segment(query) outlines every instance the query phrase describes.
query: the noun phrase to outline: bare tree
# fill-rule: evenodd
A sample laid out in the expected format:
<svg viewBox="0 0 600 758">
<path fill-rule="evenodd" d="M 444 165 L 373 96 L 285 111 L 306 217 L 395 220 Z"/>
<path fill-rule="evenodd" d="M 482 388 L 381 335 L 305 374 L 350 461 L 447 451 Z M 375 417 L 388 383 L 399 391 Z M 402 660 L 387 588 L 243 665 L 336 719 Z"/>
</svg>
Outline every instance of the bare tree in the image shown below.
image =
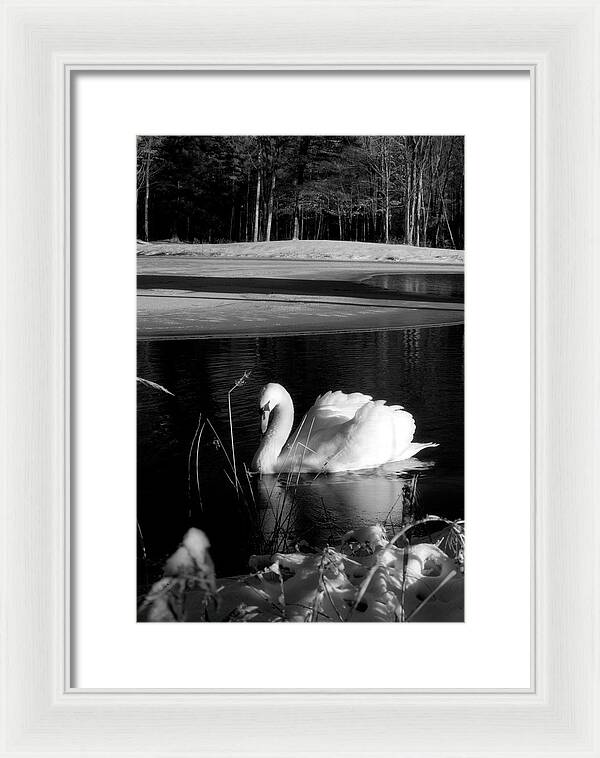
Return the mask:
<svg viewBox="0 0 600 758">
<path fill-rule="evenodd" d="M 137 195 L 144 188 L 144 240 L 149 241 L 149 213 L 150 191 L 152 179 L 160 169 L 160 151 L 164 138 L 155 136 L 138 136 L 137 141 Z"/>
</svg>

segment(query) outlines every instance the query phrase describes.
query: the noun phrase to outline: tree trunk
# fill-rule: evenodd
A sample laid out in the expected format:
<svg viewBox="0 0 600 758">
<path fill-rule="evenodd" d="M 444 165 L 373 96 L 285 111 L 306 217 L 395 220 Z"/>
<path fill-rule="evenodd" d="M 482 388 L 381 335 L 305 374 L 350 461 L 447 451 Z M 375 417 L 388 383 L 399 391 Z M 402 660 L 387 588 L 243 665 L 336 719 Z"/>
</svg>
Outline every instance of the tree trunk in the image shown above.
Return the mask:
<svg viewBox="0 0 600 758">
<path fill-rule="evenodd" d="M 446 221 L 447 226 L 450 237 L 451 242 L 454 249 L 456 249 L 456 246 L 452 231 L 448 217 L 446 209 L 446 204 L 444 200 L 442 200 L 443 204 L 443 214 Z"/>
<path fill-rule="evenodd" d="M 418 185 L 417 176 L 418 158 L 420 146 L 420 137 L 419 139 L 414 141 L 412 156 L 412 172 L 411 180 L 412 190 L 411 206 L 410 221 L 410 244 L 415 245 L 415 233 L 418 203 Z"/>
<path fill-rule="evenodd" d="M 406 190 L 405 213 L 405 244 L 409 245 L 412 244 L 411 235 L 411 209 L 412 187 L 412 160 L 411 155 L 412 151 L 410 142 L 411 138 L 407 137 L 406 140 L 406 155 L 405 159 L 406 175 Z"/>
<path fill-rule="evenodd" d="M 249 240 L 249 234 L 250 200 L 250 168 L 248 168 L 247 179 L 246 207 L 245 232 L 245 241 L 248 242 Z"/>
<path fill-rule="evenodd" d="M 423 185 L 423 165 L 421 165 L 419 172 L 419 176 L 417 190 L 416 219 L 416 245 L 419 246 L 420 244 L 420 233 L 421 227 L 422 207 Z"/>
<path fill-rule="evenodd" d="M 150 185 L 150 144 L 147 151 L 146 165 L 145 190 L 144 215 L 144 230 L 146 243 L 149 241 L 149 207 Z"/>
<path fill-rule="evenodd" d="M 297 240 L 301 237 L 300 222 L 300 192 L 304 179 L 304 175 L 310 142 L 310 137 L 304 136 L 299 139 L 297 167 L 294 179 L 294 194 L 295 198 L 294 207 L 294 221 L 293 240 Z"/>
<path fill-rule="evenodd" d="M 384 233 L 385 243 L 389 245 L 390 217 L 390 167 L 389 144 L 389 138 L 384 137 L 381 153 L 382 155 L 382 176 L 384 184 L 385 211 L 384 222 Z"/>
<path fill-rule="evenodd" d="M 436 221 L 435 247 L 438 247 L 439 243 L 439 236 L 442 220 L 445 216 L 444 198 L 449 174 L 448 170 L 450 165 L 450 161 L 454 147 L 454 137 L 451 137 L 449 148 L 444 166 L 442 170 L 443 174 L 443 182 L 440 187 L 439 180 L 438 181 L 439 203 Z"/>
<path fill-rule="evenodd" d="M 268 202 L 267 213 L 267 219 L 266 234 L 265 238 L 267 242 L 270 241 L 272 222 L 273 210 L 274 194 L 276 177 L 276 173 L 275 166 L 273 166 L 272 169 L 270 190 Z"/>
<path fill-rule="evenodd" d="M 388 244 L 389 242 L 390 216 L 390 207 L 389 184 L 389 177 L 386 181 L 385 206 L 385 243 Z"/>
<path fill-rule="evenodd" d="M 261 184 L 261 175 L 260 164 L 257 173 L 257 177 L 256 200 L 255 207 L 254 230 L 253 241 L 257 242 L 259 238 L 259 216 L 260 206 Z M 259 154 L 259 164 L 260 162 L 260 152 Z"/>
<path fill-rule="evenodd" d="M 180 240 L 178 232 L 179 230 L 178 221 L 179 223 L 180 205 L 180 190 L 181 182 L 178 178 L 177 183 L 176 208 L 175 209 L 174 219 L 172 225 L 171 240 L 174 241 L 179 242 Z"/>
</svg>

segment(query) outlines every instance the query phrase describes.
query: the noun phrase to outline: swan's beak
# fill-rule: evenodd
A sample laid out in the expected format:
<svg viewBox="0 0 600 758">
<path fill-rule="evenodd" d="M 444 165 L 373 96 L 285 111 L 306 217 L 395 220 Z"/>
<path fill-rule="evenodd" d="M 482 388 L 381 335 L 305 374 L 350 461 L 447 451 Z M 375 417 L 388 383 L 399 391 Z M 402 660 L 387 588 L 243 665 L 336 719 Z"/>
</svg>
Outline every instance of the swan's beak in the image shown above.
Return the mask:
<svg viewBox="0 0 600 758">
<path fill-rule="evenodd" d="M 270 412 L 269 401 L 264 406 L 260 408 L 261 418 L 261 433 L 264 435 L 268 427 Z"/>
</svg>

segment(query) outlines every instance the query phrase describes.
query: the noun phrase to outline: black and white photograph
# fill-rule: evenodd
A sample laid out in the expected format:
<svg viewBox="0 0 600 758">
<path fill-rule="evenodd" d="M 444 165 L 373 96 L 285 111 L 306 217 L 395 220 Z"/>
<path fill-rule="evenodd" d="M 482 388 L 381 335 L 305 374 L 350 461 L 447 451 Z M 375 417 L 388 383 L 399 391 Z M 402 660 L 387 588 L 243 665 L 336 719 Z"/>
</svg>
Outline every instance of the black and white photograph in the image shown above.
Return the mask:
<svg viewBox="0 0 600 758">
<path fill-rule="evenodd" d="M 143 135 L 137 136 L 137 606 L 139 622 L 464 622 L 465 559 L 464 470 L 464 139 L 462 135 L 258 136 L 179 136 Z"/>
<path fill-rule="evenodd" d="M 0 758 L 187 756 L 378 758 L 600 758 L 600 634 L 600 498 L 598 414 L 600 293 L 600 150 L 600 0 L 521 0 L 518 6 L 500 0 L 237 2 L 205 0 L 5 0 L 0 20 L 4 46 L 1 223 L 5 244 L 2 391 L 3 462 L 0 681 L 7 707 L 0 708 Z M 346 624 L 338 633 L 330 626 L 299 632 L 297 624 Z"/>
</svg>

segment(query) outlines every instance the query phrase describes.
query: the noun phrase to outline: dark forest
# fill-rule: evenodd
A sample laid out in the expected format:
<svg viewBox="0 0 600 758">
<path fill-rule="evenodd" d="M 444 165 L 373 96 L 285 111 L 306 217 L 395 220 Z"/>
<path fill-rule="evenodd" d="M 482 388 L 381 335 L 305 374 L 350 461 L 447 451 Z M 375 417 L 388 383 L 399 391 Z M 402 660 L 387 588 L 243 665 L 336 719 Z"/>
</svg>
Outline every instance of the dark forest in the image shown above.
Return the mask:
<svg viewBox="0 0 600 758">
<path fill-rule="evenodd" d="M 252 242 L 296 239 L 311 240 L 317 239 L 393 243 L 439 248 L 462 249 L 464 245 L 464 138 L 459 136 L 239 136 L 216 137 L 198 136 L 141 136 L 137 138 L 137 235 L 140 240 L 166 240 L 205 243 Z"/>
</svg>

